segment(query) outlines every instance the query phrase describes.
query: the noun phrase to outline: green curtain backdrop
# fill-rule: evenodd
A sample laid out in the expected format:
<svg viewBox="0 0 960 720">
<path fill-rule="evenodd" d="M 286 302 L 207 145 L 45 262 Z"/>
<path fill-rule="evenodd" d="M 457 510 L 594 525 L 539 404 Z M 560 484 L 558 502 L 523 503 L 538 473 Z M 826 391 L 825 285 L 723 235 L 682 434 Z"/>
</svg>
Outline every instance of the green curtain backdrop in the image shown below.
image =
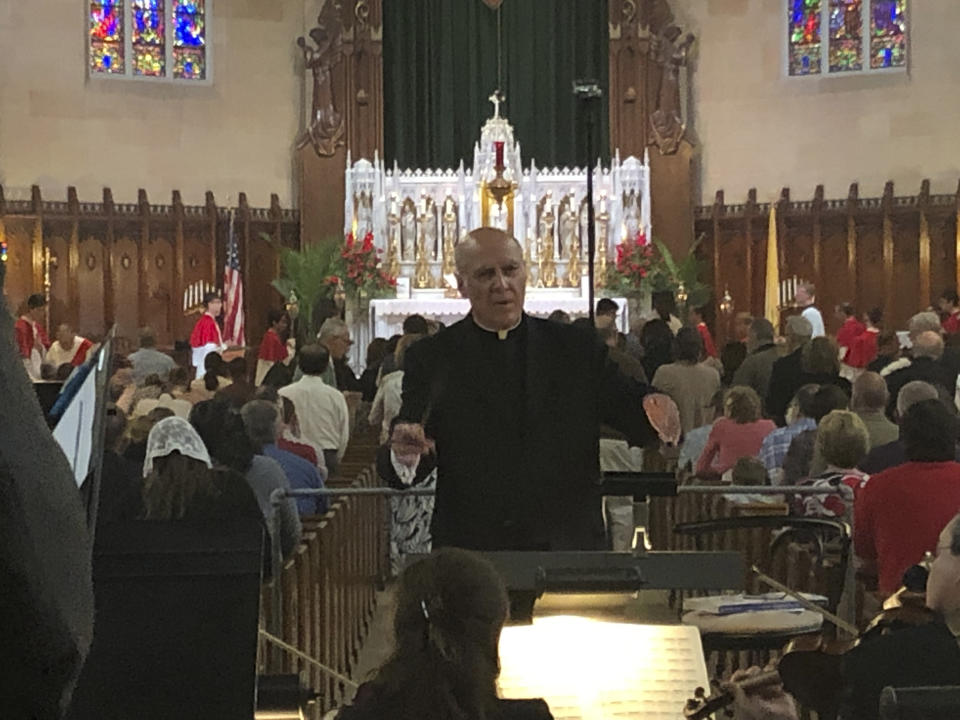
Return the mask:
<svg viewBox="0 0 960 720">
<path fill-rule="evenodd" d="M 455 168 L 462 158 L 468 168 L 472 163 L 474 143 L 484 120 L 493 114 L 488 98 L 497 86 L 497 14 L 480 0 L 383 0 L 383 37 L 385 158 L 389 166 L 395 160 L 401 168 Z M 608 80 L 608 35 L 607 0 L 504 0 L 501 7 L 502 89 L 507 98 L 500 111 L 510 119 L 520 144 L 525 167 L 534 159 L 539 167 L 568 166 L 584 162 L 585 140 L 571 84 L 577 78 L 597 79 L 605 94 L 596 111 L 595 154 L 605 159 L 609 157 L 607 98 Z"/>
</svg>

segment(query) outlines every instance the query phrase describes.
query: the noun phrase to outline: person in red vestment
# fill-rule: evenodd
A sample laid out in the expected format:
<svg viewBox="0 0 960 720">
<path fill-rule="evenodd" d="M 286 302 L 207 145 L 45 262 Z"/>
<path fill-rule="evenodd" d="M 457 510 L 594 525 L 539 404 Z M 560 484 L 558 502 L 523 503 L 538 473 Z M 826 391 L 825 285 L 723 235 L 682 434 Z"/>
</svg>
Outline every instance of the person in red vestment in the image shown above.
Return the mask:
<svg viewBox="0 0 960 720">
<path fill-rule="evenodd" d="M 850 361 L 851 350 L 858 338 L 866 329 L 862 323 L 857 319 L 855 309 L 851 303 L 844 302 L 835 308 L 835 317 L 841 324 L 836 336 L 837 344 L 839 348 L 841 364 L 841 376 L 853 381 L 857 376 L 856 368 Z"/>
<path fill-rule="evenodd" d="M 941 313 L 943 331 L 949 334 L 960 332 L 960 300 L 956 291 L 951 289 L 946 289 L 940 296 L 938 303 Z"/>
<path fill-rule="evenodd" d="M 15 336 L 21 358 L 28 373 L 33 380 L 41 380 L 41 368 L 46 351 L 51 345 L 45 330 L 41 324 L 45 317 L 46 300 L 42 294 L 37 293 L 29 296 L 27 303 L 27 312 L 18 319 L 15 324 Z"/>
<path fill-rule="evenodd" d="M 881 308 L 874 308 L 864 315 L 864 320 L 866 325 L 865 330 L 858 335 L 849 349 L 845 361 L 850 366 L 857 369 L 865 369 L 878 355 L 878 338 L 880 333 L 883 314 Z"/>
<path fill-rule="evenodd" d="M 226 349 L 219 326 L 216 320 L 222 310 L 222 301 L 218 293 L 210 292 L 204 296 L 205 311 L 197 322 L 190 336 L 190 343 L 192 350 L 192 363 L 198 372 L 204 367 L 204 359 L 209 352 L 218 352 L 222 354 Z"/>
<path fill-rule="evenodd" d="M 277 362 L 289 363 L 292 358 L 292 354 L 285 340 L 290 321 L 285 310 L 273 309 L 268 312 L 268 323 L 269 327 L 264 336 L 259 348 L 257 365 L 255 377 L 255 385 L 259 386 L 270 369 Z"/>
<path fill-rule="evenodd" d="M 717 358 L 717 353 L 715 344 L 709 329 L 704 320 L 702 308 L 691 308 L 690 313 L 691 321 L 698 331 L 701 337 L 705 354 L 711 358 Z"/>
</svg>

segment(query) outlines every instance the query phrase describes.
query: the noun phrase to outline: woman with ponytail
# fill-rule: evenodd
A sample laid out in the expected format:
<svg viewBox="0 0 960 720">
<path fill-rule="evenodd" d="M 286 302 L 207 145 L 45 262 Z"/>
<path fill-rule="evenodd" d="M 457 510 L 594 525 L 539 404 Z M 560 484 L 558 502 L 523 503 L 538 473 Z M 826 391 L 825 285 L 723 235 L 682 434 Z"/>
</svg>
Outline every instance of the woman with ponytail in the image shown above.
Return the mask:
<svg viewBox="0 0 960 720">
<path fill-rule="evenodd" d="M 497 684 L 500 668 L 498 647 L 501 630 L 508 613 L 507 595 L 502 581 L 494 568 L 477 554 L 454 548 L 444 548 L 407 568 L 400 579 L 394 627 L 396 648 L 393 655 L 377 672 L 374 678 L 360 687 L 353 705 L 343 708 L 336 720 L 371 720 L 389 717 L 393 720 L 553 720 L 544 700 L 509 701 L 498 699 Z"/>
</svg>

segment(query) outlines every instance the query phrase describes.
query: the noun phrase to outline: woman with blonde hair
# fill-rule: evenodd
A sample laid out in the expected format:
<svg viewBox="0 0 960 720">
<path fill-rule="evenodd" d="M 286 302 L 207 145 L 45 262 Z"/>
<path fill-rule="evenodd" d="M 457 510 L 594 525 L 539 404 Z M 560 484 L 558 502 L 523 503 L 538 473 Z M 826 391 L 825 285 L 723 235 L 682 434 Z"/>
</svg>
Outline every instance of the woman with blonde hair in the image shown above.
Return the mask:
<svg viewBox="0 0 960 720">
<path fill-rule="evenodd" d="M 830 494 L 806 496 L 799 501 L 804 515 L 822 517 L 849 517 L 855 492 L 866 483 L 868 476 L 858 470 L 857 466 L 869 452 L 869 436 L 866 426 L 856 413 L 846 410 L 833 410 L 820 421 L 816 433 L 816 452 L 826 465 L 826 469 L 818 475 L 801 483 L 831 490 Z"/>
<path fill-rule="evenodd" d="M 777 427 L 771 420 L 761 419 L 761 401 L 758 394 L 751 388 L 744 386 L 734 386 L 724 396 L 724 416 L 715 421 L 711 429 L 707 444 L 696 465 L 696 474 L 702 477 L 717 477 L 730 470 L 741 457 L 757 457 L 764 438 Z"/>
</svg>

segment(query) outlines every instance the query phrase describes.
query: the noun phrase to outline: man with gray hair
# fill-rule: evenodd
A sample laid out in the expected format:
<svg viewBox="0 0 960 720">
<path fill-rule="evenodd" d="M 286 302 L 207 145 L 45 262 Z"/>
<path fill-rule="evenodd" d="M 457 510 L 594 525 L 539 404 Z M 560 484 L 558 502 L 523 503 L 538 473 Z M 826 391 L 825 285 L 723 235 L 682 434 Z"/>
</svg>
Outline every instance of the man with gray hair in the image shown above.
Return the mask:
<svg viewBox="0 0 960 720">
<path fill-rule="evenodd" d="M 347 355 L 353 343 L 348 325 L 340 317 L 330 317 L 324 321 L 318 334 L 318 343 L 327 349 L 330 357 L 330 364 L 321 378 L 328 384 L 344 392 L 349 391 L 362 391 L 359 381 L 348 364 Z"/>
<path fill-rule="evenodd" d="M 139 343 L 140 349 L 132 353 L 128 357 L 133 369 L 134 382 L 141 384 L 146 377 L 152 374 L 157 374 L 162 379 L 167 379 L 170 371 L 177 367 L 175 361 L 168 355 L 156 349 L 156 334 L 152 327 L 146 326 L 139 330 Z"/>
<path fill-rule="evenodd" d="M 733 385 L 739 385 L 753 388 L 761 398 L 767 398 L 773 366 L 780 356 L 774 341 L 774 329 L 772 323 L 765 318 L 758 317 L 752 319 L 749 326 L 747 337 L 747 349 L 749 354 L 737 370 L 733 378 Z"/>
<path fill-rule="evenodd" d="M 944 352 L 944 343 L 939 330 L 927 330 L 919 333 L 913 339 L 912 355 L 909 365 L 886 375 L 886 382 L 891 398 L 888 402 L 887 413 L 892 419 L 895 408 L 893 399 L 898 397 L 899 392 L 906 384 L 917 380 L 927 382 L 949 394 L 953 389 L 950 373 L 940 362 Z"/>
<path fill-rule="evenodd" d="M 895 418 L 899 424 L 909 408 L 915 404 L 927 400 L 938 399 L 945 404 L 950 411 L 955 414 L 956 410 L 945 391 L 939 389 L 929 383 L 921 381 L 912 381 L 905 384 L 899 391 L 896 401 L 896 414 Z M 859 469 L 871 475 L 907 462 L 906 449 L 898 433 L 898 438 L 892 442 L 873 447 L 866 457 L 859 465 Z"/>
<path fill-rule="evenodd" d="M 803 383 L 803 370 L 802 355 L 803 349 L 810 340 L 813 334 L 811 323 L 803 316 L 791 316 L 787 321 L 786 328 L 787 354 L 773 363 L 766 400 L 766 413 L 780 426 L 784 426 L 786 410 L 790 402 Z"/>
<path fill-rule="evenodd" d="M 254 400 L 245 404 L 241 410 L 241 414 L 248 437 L 257 453 L 276 460 L 284 471 L 292 489 L 319 489 L 324 487 L 324 479 L 316 466 L 292 453 L 281 449 L 276 444 L 280 433 L 279 412 L 276 404 L 265 400 Z M 295 498 L 298 511 L 301 516 L 319 515 L 326 512 L 328 505 L 326 496 L 308 496 Z"/>
<path fill-rule="evenodd" d="M 870 449 L 895 441 L 899 436 L 899 427 L 885 416 L 885 412 L 889 397 L 888 389 L 884 379 L 876 372 L 864 372 L 855 381 L 852 388 L 851 409 L 860 417 L 867 429 L 870 442 Z"/>
</svg>

